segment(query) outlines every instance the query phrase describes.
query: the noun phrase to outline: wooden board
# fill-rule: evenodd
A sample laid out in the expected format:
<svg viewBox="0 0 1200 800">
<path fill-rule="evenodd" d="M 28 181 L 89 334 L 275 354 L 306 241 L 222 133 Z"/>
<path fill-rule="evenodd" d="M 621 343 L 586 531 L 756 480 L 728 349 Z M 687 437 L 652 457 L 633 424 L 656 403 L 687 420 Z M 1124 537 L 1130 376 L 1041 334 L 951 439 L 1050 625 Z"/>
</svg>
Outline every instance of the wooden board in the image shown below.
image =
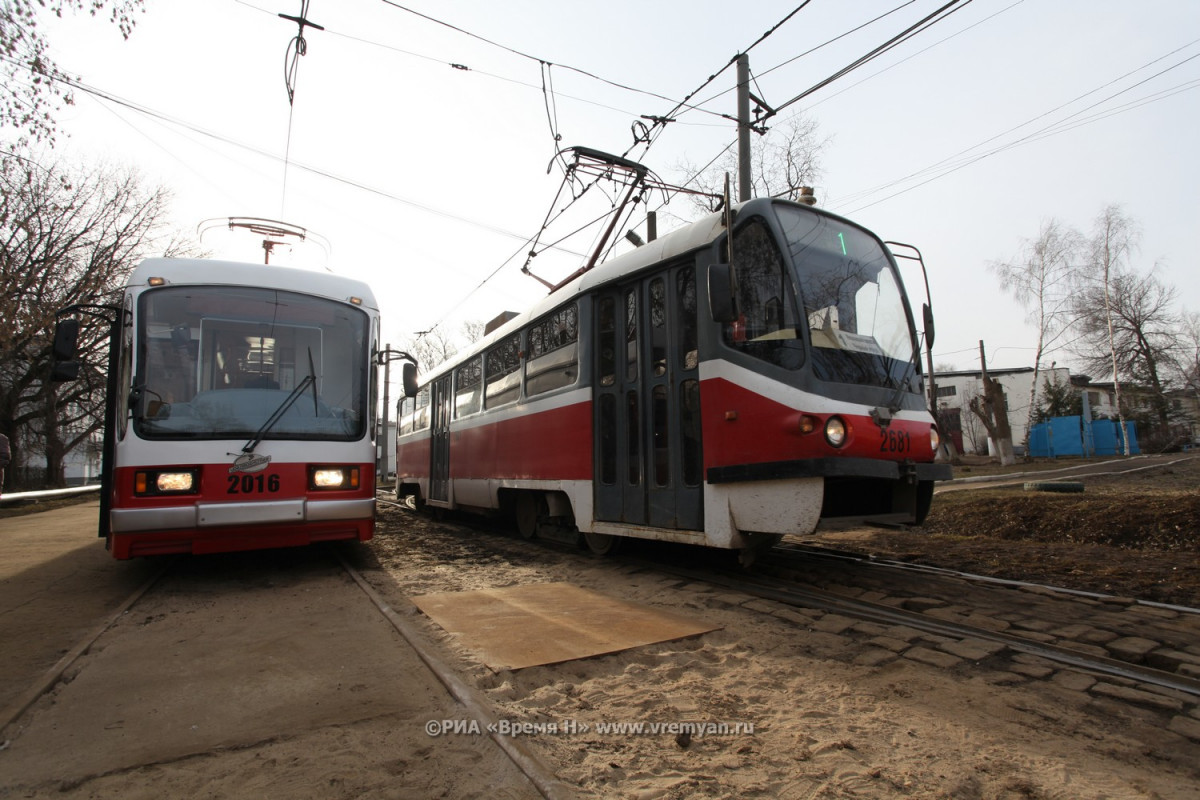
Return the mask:
<svg viewBox="0 0 1200 800">
<path fill-rule="evenodd" d="M 483 663 L 493 670 L 512 670 L 612 653 L 642 645 L 699 635 L 719 628 L 684 616 L 617 599 L 566 583 L 547 583 L 463 592 L 437 593 L 412 598 L 413 602 L 443 629 L 458 636 L 466 647 L 477 653 Z"/>
</svg>

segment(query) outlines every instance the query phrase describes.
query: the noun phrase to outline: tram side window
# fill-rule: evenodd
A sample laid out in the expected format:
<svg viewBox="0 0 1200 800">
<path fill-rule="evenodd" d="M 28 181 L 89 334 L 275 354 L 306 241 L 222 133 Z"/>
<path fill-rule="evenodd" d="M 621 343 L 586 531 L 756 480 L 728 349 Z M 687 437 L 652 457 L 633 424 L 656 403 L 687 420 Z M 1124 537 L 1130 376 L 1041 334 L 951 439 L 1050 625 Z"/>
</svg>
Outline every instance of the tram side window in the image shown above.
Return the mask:
<svg viewBox="0 0 1200 800">
<path fill-rule="evenodd" d="M 578 308 L 575 302 L 556 310 L 529 329 L 528 334 L 529 357 L 525 371 L 526 394 L 531 396 L 574 384 L 578 377 Z"/>
<path fill-rule="evenodd" d="M 454 370 L 455 393 L 455 418 L 459 418 L 478 411 L 480 407 L 482 361 L 476 356 Z"/>
<path fill-rule="evenodd" d="M 616 300 L 610 296 L 603 296 L 598 299 L 596 306 L 598 338 L 597 348 L 598 384 L 604 387 L 614 386 L 616 371 Z"/>
<path fill-rule="evenodd" d="M 739 320 L 726 326 L 723 334 L 725 343 L 752 356 L 789 369 L 800 368 L 804 359 L 804 349 L 798 333 L 798 321 L 793 283 L 774 237 L 763 219 L 754 219 L 734 233 L 733 258 Z"/>
<path fill-rule="evenodd" d="M 676 289 L 678 298 L 679 312 L 677 321 L 679 352 L 679 362 L 684 369 L 695 369 L 698 365 L 698 325 L 695 269 L 687 266 L 676 273 Z"/>
<path fill-rule="evenodd" d="M 484 404 L 488 409 L 516 401 L 520 395 L 520 334 L 514 334 L 486 352 L 485 359 L 486 371 Z"/>
<path fill-rule="evenodd" d="M 425 386 L 420 389 L 416 397 L 410 398 L 401 398 L 399 417 L 401 420 L 400 433 L 405 434 L 427 429 L 429 425 L 429 387 Z"/>
</svg>

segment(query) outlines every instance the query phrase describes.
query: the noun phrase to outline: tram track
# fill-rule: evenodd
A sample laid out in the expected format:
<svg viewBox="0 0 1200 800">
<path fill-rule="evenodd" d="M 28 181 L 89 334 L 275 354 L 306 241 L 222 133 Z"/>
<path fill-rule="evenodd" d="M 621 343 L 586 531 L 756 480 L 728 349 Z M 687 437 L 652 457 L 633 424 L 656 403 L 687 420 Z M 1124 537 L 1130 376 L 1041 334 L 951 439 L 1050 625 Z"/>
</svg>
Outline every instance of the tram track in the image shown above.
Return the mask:
<svg viewBox="0 0 1200 800">
<path fill-rule="evenodd" d="M 895 570 L 945 578 L 954 578 L 980 584 L 986 584 L 1019 589 L 1030 589 L 1056 593 L 1064 596 L 1108 601 L 1114 599 L 1113 595 L 1027 581 L 1002 578 L 929 565 L 883 558 L 852 551 L 824 547 L 806 542 L 785 542 L 772 548 L 770 557 L 774 566 L 781 560 L 793 562 L 799 559 L 827 559 L 887 570 Z M 1200 609 L 1173 604 L 1131 598 L 1132 603 L 1150 608 L 1159 608 L 1183 614 L 1200 616 Z"/>
<path fill-rule="evenodd" d="M 1165 641 L 1185 628 L 1191 643 L 1200 632 L 1200 609 L 1136 600 L 1046 585 L 1015 581 L 871 557 L 812 545 L 808 542 L 786 542 L 761 554 L 749 571 L 726 564 L 714 565 L 707 550 L 689 566 L 665 563 L 662 559 L 616 558 L 624 562 L 636 561 L 653 571 L 733 590 L 761 599 L 920 632 L 936 637 L 998 645 L 997 655 L 1024 655 L 1149 691 L 1157 690 L 1179 692 L 1190 698 L 1200 698 L 1200 676 L 1104 652 L 1103 646 L 1053 637 L 1031 624 L 1025 631 L 1020 621 L 1010 626 L 1003 616 L 1015 616 L 1015 608 L 1027 608 L 1034 615 L 1047 606 L 1046 619 L 1092 618 L 1112 628 L 1111 639 L 1161 636 Z M 938 606 L 929 595 L 957 595 L 960 602 L 980 604 L 963 612 L 985 618 L 986 627 L 937 615 L 919 607 L 928 604 L 937 610 L 954 610 L 949 601 Z M 815 572 L 842 585 L 837 589 L 822 589 L 809 580 Z M 1128 612 L 1128 607 L 1163 614 L 1163 620 L 1141 618 Z M 467 527 L 496 534 L 497 525 L 464 520 Z M 867 596 L 889 594 L 888 602 L 876 602 L 849 595 L 856 592 Z M 816 560 L 840 565 L 833 578 Z M 900 607 L 907 602 L 916 602 L 918 609 Z M 519 548 L 524 542 L 513 540 L 508 544 Z M 1058 627 L 1068 627 L 1068 621 L 1057 621 Z M 1169 643 L 1158 650 L 1171 651 Z M 1165 632 L 1156 631 L 1161 621 Z M 923 584 L 914 592 L 912 584 Z"/>
<path fill-rule="evenodd" d="M 155 588 L 160 586 L 184 558 L 178 555 L 165 559 L 148 579 L 131 592 L 101 621 L 75 642 L 57 662 L 0 711 L 0 751 L 7 749 L 16 734 L 13 726 L 24 722 L 27 712 L 43 697 L 54 690 L 94 647 L 98 641 L 141 603 L 150 599 Z M 401 636 L 420 661 L 464 712 L 484 727 L 501 719 L 479 692 L 470 687 L 437 657 L 416 627 L 391 605 L 350 562 L 339 547 L 322 544 L 318 552 L 338 565 L 381 617 Z M 490 738 L 502 753 L 525 777 L 536 792 L 548 800 L 573 796 L 567 786 L 557 779 L 553 770 L 520 741 L 500 735 L 498 724 L 488 728 Z"/>
<path fill-rule="evenodd" d="M 51 690 L 80 658 L 85 655 L 100 637 L 111 628 L 165 576 L 178 559 L 173 558 L 164 564 L 148 579 L 127 596 L 107 618 L 88 632 L 33 684 L 0 712 L 0 742 L 7 743 L 4 732 L 14 723 L 42 696 Z"/>
<path fill-rule="evenodd" d="M 405 640 L 452 697 L 461 704 L 469 715 L 483 726 L 492 740 L 530 781 L 546 800 L 555 800 L 572 796 L 568 787 L 557 778 L 554 771 L 518 740 L 500 734 L 500 717 L 479 692 L 468 685 L 456 673 L 434 654 L 419 631 L 389 604 L 370 584 L 361 573 L 350 564 L 341 553 L 334 553 L 336 559 L 376 609 Z"/>
<path fill-rule="evenodd" d="M 886 625 L 902 626 L 937 636 L 997 643 L 1014 652 L 1031 655 L 1091 673 L 1131 680 L 1140 684 L 1178 691 L 1200 699 L 1200 680 L 1127 661 L 1081 652 L 1066 646 L 1040 642 L 1016 634 L 933 618 L 924 614 L 890 606 L 846 597 L 830 592 L 804 587 L 789 581 L 765 576 L 735 575 L 665 566 L 659 566 L 664 572 L 693 580 L 702 581 L 757 597 L 793 606 L 817 609 Z"/>
</svg>

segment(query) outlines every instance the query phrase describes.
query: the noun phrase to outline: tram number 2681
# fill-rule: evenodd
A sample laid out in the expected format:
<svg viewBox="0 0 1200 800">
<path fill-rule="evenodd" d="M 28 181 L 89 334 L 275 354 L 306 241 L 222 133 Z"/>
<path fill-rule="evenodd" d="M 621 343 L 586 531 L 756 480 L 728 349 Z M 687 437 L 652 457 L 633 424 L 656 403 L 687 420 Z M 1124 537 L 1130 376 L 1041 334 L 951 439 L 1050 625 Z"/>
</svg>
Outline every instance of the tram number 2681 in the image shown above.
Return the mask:
<svg viewBox="0 0 1200 800">
<path fill-rule="evenodd" d="M 910 434 L 905 431 L 894 431 L 889 429 L 884 431 L 881 439 L 880 452 L 888 452 L 893 453 L 906 452 L 911 449 L 911 443 Z"/>
<path fill-rule="evenodd" d="M 276 474 L 266 475 L 234 474 L 228 476 L 227 494 L 247 494 L 269 492 L 278 492 L 280 488 L 280 476 Z"/>
</svg>

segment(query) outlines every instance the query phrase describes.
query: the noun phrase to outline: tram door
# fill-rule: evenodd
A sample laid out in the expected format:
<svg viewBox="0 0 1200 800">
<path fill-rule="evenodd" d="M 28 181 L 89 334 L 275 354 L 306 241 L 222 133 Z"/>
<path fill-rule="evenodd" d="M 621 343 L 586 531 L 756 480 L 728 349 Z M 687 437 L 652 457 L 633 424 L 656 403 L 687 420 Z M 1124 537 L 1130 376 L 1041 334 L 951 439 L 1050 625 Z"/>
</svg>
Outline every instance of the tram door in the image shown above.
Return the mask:
<svg viewBox="0 0 1200 800">
<path fill-rule="evenodd" d="M 689 530 L 703 530 L 702 497 L 703 461 L 702 457 L 695 268 L 689 261 L 596 295 L 594 353 L 595 518 L 599 520 Z"/>
<path fill-rule="evenodd" d="M 449 501 L 450 420 L 452 405 L 452 396 L 450 382 L 451 377 L 448 373 L 431 384 L 430 426 L 431 430 L 431 440 L 429 500 Z"/>
</svg>

